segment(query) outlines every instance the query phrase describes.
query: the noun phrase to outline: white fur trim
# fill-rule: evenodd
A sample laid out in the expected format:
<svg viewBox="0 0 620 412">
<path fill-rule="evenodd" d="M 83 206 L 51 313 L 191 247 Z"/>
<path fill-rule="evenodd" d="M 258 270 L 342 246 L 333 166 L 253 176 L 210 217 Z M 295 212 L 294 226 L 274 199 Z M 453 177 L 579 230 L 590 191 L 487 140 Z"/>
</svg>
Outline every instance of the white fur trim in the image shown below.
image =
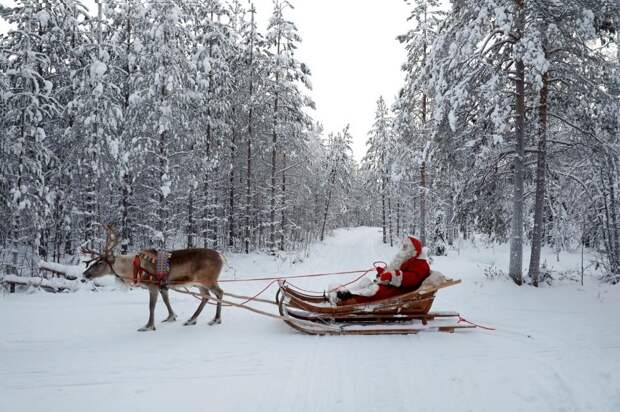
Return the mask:
<svg viewBox="0 0 620 412">
<path fill-rule="evenodd" d="M 392 272 L 392 277 L 390 283 L 391 285 L 396 287 L 400 287 L 402 283 L 402 278 L 403 278 L 401 270 L 396 270 Z"/>
</svg>

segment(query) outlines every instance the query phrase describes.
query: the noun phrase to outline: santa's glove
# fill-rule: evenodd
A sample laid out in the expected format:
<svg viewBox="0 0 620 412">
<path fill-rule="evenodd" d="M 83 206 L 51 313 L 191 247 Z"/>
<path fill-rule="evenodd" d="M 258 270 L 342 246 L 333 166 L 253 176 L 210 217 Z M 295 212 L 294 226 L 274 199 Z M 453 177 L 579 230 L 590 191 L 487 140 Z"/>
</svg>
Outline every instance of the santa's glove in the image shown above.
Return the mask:
<svg viewBox="0 0 620 412">
<path fill-rule="evenodd" d="M 377 283 L 384 285 L 388 285 L 398 287 L 401 285 L 402 281 L 402 275 L 400 270 L 396 270 L 394 273 L 390 272 L 383 272 L 379 277 L 379 282 Z"/>
<path fill-rule="evenodd" d="M 387 272 L 383 271 L 377 276 L 378 280 L 377 283 L 383 285 L 388 285 L 391 283 L 392 279 L 393 276 L 391 272 Z"/>
</svg>

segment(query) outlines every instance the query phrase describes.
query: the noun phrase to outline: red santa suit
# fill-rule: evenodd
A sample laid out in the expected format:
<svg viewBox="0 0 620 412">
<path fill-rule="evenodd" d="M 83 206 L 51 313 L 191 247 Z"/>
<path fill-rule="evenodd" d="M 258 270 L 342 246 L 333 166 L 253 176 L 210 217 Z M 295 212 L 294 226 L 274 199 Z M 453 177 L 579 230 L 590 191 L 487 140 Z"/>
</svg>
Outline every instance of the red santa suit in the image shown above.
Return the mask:
<svg viewBox="0 0 620 412">
<path fill-rule="evenodd" d="M 366 281 L 366 283 L 349 289 L 351 297 L 339 302 L 341 304 L 364 303 L 391 297 L 419 288 L 422 283 L 431 273 L 429 265 L 420 240 L 412 236 L 408 236 L 404 240 L 400 251 L 386 268 L 377 268 L 377 277 L 374 282 Z"/>
</svg>

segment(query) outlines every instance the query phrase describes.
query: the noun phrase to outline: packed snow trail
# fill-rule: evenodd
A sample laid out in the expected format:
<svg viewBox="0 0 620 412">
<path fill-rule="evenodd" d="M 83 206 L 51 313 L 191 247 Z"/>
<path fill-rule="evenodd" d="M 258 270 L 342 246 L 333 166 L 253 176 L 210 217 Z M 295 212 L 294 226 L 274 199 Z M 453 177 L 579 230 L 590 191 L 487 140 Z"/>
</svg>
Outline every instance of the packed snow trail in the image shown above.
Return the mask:
<svg viewBox="0 0 620 412">
<path fill-rule="evenodd" d="M 487 249 L 463 245 L 460 252 L 450 251 L 448 257 L 435 258 L 432 267 L 464 282 L 439 292 L 433 310 L 457 310 L 470 320 L 497 327 L 498 331 L 479 330 L 399 336 L 348 336 L 316 337 L 301 335 L 281 322 L 234 308 L 225 308 L 222 325 L 207 327 L 215 307 L 206 307 L 197 326 L 183 327 L 181 322 L 192 314 L 198 302 L 189 296 L 171 293 L 171 301 L 180 319 L 174 324 L 157 324 L 157 332 L 138 333 L 148 314 L 146 290 L 81 291 L 69 294 L 17 294 L 0 296 L 0 411 L 175 411 L 189 410 L 244 411 L 454 411 L 619 411 L 620 405 L 620 288 L 602 285 L 589 276 L 583 289 L 574 282 L 548 288 L 517 287 L 507 280 L 486 280 L 482 274 L 485 264 L 507 265 L 507 248 Z M 231 256 L 223 278 L 250 278 L 257 275 L 329 272 L 371 267 L 373 260 L 390 260 L 396 249 L 382 244 L 379 229 L 373 228 L 339 230 L 322 244 L 312 245 L 307 252 L 290 255 L 285 261 L 262 255 Z M 263 288 L 264 282 L 223 284 L 231 293 L 252 294 Z M 294 283 L 322 291 L 337 279 L 319 277 Z M 546 258 L 560 267 L 577 267 L 577 256 L 565 254 L 558 265 L 552 255 Z M 159 321 L 165 318 L 165 307 L 160 301 L 157 312 Z M 342 283 L 357 275 L 339 277 Z"/>
</svg>

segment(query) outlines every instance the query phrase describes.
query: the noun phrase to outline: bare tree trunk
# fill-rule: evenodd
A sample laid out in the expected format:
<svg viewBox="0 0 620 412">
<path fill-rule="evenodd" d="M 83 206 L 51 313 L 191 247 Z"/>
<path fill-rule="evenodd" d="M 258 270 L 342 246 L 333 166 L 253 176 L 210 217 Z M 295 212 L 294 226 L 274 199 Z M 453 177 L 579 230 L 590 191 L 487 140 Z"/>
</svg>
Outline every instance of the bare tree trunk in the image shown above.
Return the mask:
<svg viewBox="0 0 620 412">
<path fill-rule="evenodd" d="M 320 236 L 321 243 L 324 239 L 325 230 L 326 226 L 326 219 L 327 221 L 329 207 L 331 202 L 332 192 L 335 180 L 335 173 L 332 169 L 330 180 L 328 192 L 324 210 L 322 226 Z"/>
<path fill-rule="evenodd" d="M 608 162 L 610 166 L 608 169 L 608 184 L 610 192 L 611 214 L 614 239 L 614 255 L 613 260 L 615 264 L 613 268 L 613 274 L 614 278 L 612 281 L 614 284 L 620 282 L 620 230 L 618 226 L 616 198 L 615 191 L 617 175 L 617 166 L 614 157 L 608 157 Z M 620 72 L 620 12 L 616 21 L 616 35 L 617 63 L 616 67 L 619 74 Z M 616 79 L 616 84 L 617 87 L 616 94 L 618 98 L 616 101 L 616 105 L 620 111 L 620 79 Z M 619 133 L 617 129 L 615 133 Z"/>
<path fill-rule="evenodd" d="M 249 61 L 250 74 L 249 83 L 249 102 L 247 143 L 246 176 L 246 208 L 244 241 L 245 245 L 245 254 L 249 253 L 250 246 L 252 214 L 252 155 L 253 133 L 253 78 L 253 58 L 254 36 L 254 20 L 256 11 L 252 3 L 250 11 L 251 15 L 250 60 Z"/>
<path fill-rule="evenodd" d="M 20 211 L 19 208 L 14 208 L 14 216 L 12 232 L 10 237 L 11 239 L 10 245 L 12 249 L 11 252 L 11 265 L 7 267 L 7 273 L 16 275 L 18 274 L 19 250 L 21 239 L 20 233 L 21 221 Z M 25 150 L 25 145 L 19 149 L 19 158 L 17 172 L 17 188 L 21 188 L 23 185 L 23 174 Z M 20 127 L 21 141 L 24 142 L 26 138 L 25 110 L 21 111 Z M 10 291 L 14 293 L 14 288 Z"/>
<path fill-rule="evenodd" d="M 212 207 L 210 197 L 212 188 L 210 186 L 210 182 L 212 169 L 211 158 L 212 127 L 211 122 L 211 101 L 213 93 L 213 72 L 210 68 L 209 75 L 208 95 L 207 106 L 206 154 L 206 162 L 207 162 L 204 185 L 204 197 L 206 202 L 204 212 L 203 232 L 204 238 L 204 243 L 205 247 L 214 247 L 217 234 L 213 229 L 215 218 Z M 209 39 L 209 47 L 208 58 L 212 56 L 213 41 Z M 213 12 L 211 12 L 211 19 L 213 19 Z"/>
<path fill-rule="evenodd" d="M 411 197 L 412 209 L 412 213 L 410 217 L 410 219 L 411 225 L 409 230 L 409 234 L 414 235 L 418 232 L 416 232 L 417 229 L 415 216 L 416 216 L 417 201 L 417 197 L 415 195 Z"/>
<path fill-rule="evenodd" d="M 52 261 L 56 262 L 60 262 L 61 252 L 60 247 L 62 239 L 61 238 L 62 225 L 60 219 L 64 214 L 62 209 L 62 205 L 57 204 L 54 210 L 53 220 L 55 224 L 54 225 L 53 248 Z"/>
<path fill-rule="evenodd" d="M 210 221 L 212 217 L 211 215 L 210 182 L 210 174 L 208 170 L 204 178 L 204 195 L 205 203 L 203 213 L 203 226 L 202 230 L 203 236 L 203 241 L 204 247 L 211 247 L 212 245 L 211 228 Z M 209 143 L 207 143 L 207 159 L 211 158 L 210 157 Z M 207 135 L 210 136 L 210 128 L 208 125 L 207 130 Z M 208 165 L 206 169 L 211 169 Z"/>
<path fill-rule="evenodd" d="M 129 212 L 130 202 L 129 197 L 131 193 L 131 182 L 130 167 L 127 160 L 121 156 L 122 167 L 121 176 L 121 234 L 122 238 L 121 249 L 121 254 L 127 254 L 130 243 Z M 132 69 L 130 66 L 129 59 L 127 59 L 125 67 L 125 78 L 123 108 L 123 119 L 129 118 L 130 94 L 130 77 L 132 73 Z M 131 49 L 132 31 L 131 19 L 128 11 L 127 19 L 126 38 L 126 52 L 128 57 Z M 124 120 L 124 132 L 128 133 L 127 129 L 128 123 Z"/>
<path fill-rule="evenodd" d="M 274 113 L 272 137 L 272 148 L 271 171 L 271 188 L 270 211 L 270 228 L 269 247 L 272 254 L 275 254 L 275 228 L 276 224 L 275 220 L 276 208 L 276 171 L 277 149 L 278 138 L 277 134 L 278 122 L 279 100 L 279 95 L 277 89 L 276 89 L 274 102 Z M 279 67 L 276 72 L 275 85 L 276 88 L 279 86 Z M 280 51 L 280 38 L 278 35 L 277 46 L 277 54 L 279 57 Z"/>
<path fill-rule="evenodd" d="M 420 184 L 421 188 L 420 207 L 420 239 L 422 244 L 426 244 L 426 218 L 427 214 L 426 197 L 426 159 L 426 154 L 425 152 L 420 169 Z M 426 125 L 427 119 L 427 97 L 426 93 L 422 93 L 422 126 L 423 134 L 426 135 L 427 131 Z M 424 36 L 423 45 L 423 64 L 425 64 L 427 52 L 427 36 L 426 29 L 425 27 L 423 35 Z M 427 17 L 427 7 L 425 3 L 424 8 L 424 23 L 426 28 Z M 424 151 L 426 152 L 426 146 Z"/>
<path fill-rule="evenodd" d="M 381 188 L 382 198 L 382 240 L 384 244 L 387 243 L 386 212 L 385 192 L 386 188 L 386 177 L 382 175 L 382 190 Z"/>
<path fill-rule="evenodd" d="M 73 249 L 72 234 L 71 225 L 63 225 L 63 234 L 62 238 L 64 242 L 64 256 L 68 255 L 72 256 L 76 253 Z M 66 187 L 71 187 L 73 180 L 71 176 L 67 174 L 66 179 Z"/>
<path fill-rule="evenodd" d="M 230 161 L 231 163 L 229 185 L 229 203 L 228 226 L 228 244 L 229 248 L 233 248 L 234 244 L 235 232 L 235 185 L 235 169 L 236 147 L 236 130 L 233 126 L 231 143 L 230 147 L 231 153 L 231 157 Z M 233 111 L 234 114 L 234 108 Z"/>
<path fill-rule="evenodd" d="M 286 165 L 286 155 L 284 152 L 282 163 L 282 184 L 281 188 L 282 194 L 281 205 L 282 203 L 281 212 L 281 227 L 280 242 L 279 249 L 283 252 L 285 243 L 286 213 L 286 171 L 285 173 Z"/>
<path fill-rule="evenodd" d="M 452 192 L 448 192 L 448 202 L 446 218 L 446 240 L 449 246 L 453 246 L 454 242 L 455 229 L 454 226 L 454 197 Z"/>
<path fill-rule="evenodd" d="M 388 220 L 389 238 L 390 246 L 393 247 L 393 226 L 392 221 L 393 223 L 393 217 L 391 203 L 391 196 L 388 196 Z"/>
<path fill-rule="evenodd" d="M 262 248 L 266 246 L 265 235 L 265 224 L 266 218 L 262 212 L 256 215 L 256 222 L 255 226 L 258 227 L 257 244 L 258 248 Z M 263 197 L 256 196 L 255 203 L 255 210 L 262 210 L 261 207 L 264 207 Z"/>
<path fill-rule="evenodd" d="M 187 248 L 193 248 L 194 246 L 194 199 L 193 192 L 194 188 L 190 187 L 188 195 L 188 215 L 187 238 Z"/>
<path fill-rule="evenodd" d="M 422 244 L 426 244 L 426 181 L 426 161 L 423 160 L 420 169 L 420 207 L 419 211 L 420 215 L 420 239 Z"/>
<path fill-rule="evenodd" d="M 545 197 L 546 146 L 547 132 L 547 117 L 548 87 L 549 75 L 548 72 L 543 75 L 543 85 L 540 91 L 539 102 L 539 124 L 538 133 L 539 137 L 537 159 L 536 182 L 535 207 L 534 214 L 534 225 L 532 235 L 531 253 L 529 269 L 529 275 L 533 285 L 537 287 L 539 282 L 540 261 L 543 233 L 544 201 Z"/>
<path fill-rule="evenodd" d="M 253 141 L 252 136 L 253 133 L 252 128 L 252 108 L 250 108 L 248 118 L 247 154 L 246 165 L 246 202 L 245 231 L 244 235 L 245 239 L 245 253 L 248 254 L 250 249 L 251 227 L 252 217 L 251 219 L 252 211 L 252 145 Z M 250 99 L 252 94 L 250 91 Z M 253 88 L 250 85 L 250 90 Z"/>
<path fill-rule="evenodd" d="M 156 245 L 161 248 L 165 247 L 166 241 L 167 224 L 166 207 L 167 200 L 160 188 L 158 193 L 159 197 L 158 211 L 157 215 L 158 223 L 157 227 L 162 236 Z M 160 133 L 159 148 L 159 182 L 163 182 L 165 173 L 167 160 L 166 139 L 166 132 L 165 130 Z"/>
<path fill-rule="evenodd" d="M 320 203 L 318 190 L 316 190 L 314 196 L 314 207 L 310 219 L 312 223 L 312 227 L 318 227 L 319 222 L 320 224 L 319 216 L 321 212 L 321 205 Z"/>
<path fill-rule="evenodd" d="M 218 204 L 216 200 L 213 204 L 212 212 L 211 235 L 211 241 L 213 249 L 218 249 L 219 245 L 220 237 L 220 223 L 223 219 L 223 216 L 221 212 L 222 209 L 218 208 Z M 217 184 L 222 184 L 217 180 L 213 183 L 213 187 L 212 191 L 216 196 L 220 193 L 224 193 L 226 191 Z M 225 226 L 223 229 L 223 235 L 225 235 Z"/>
<path fill-rule="evenodd" d="M 524 192 L 525 158 L 525 68 L 522 59 L 517 59 L 515 66 L 516 71 L 515 78 L 516 97 L 515 118 L 515 148 L 516 154 L 513 165 L 514 171 L 514 187 L 512 217 L 512 230 L 510 246 L 510 252 L 509 275 L 517 285 L 522 285 L 523 237 L 523 214 Z M 524 0 L 516 0 L 518 8 L 518 14 L 516 20 L 516 30 L 520 38 L 523 34 L 525 22 L 524 11 Z"/>
<path fill-rule="evenodd" d="M 270 189 L 271 193 L 270 200 L 270 224 L 269 247 L 273 255 L 275 253 L 275 220 L 276 198 L 276 167 L 277 153 L 276 144 L 277 146 L 276 120 L 274 120 L 274 126 L 272 138 L 272 147 L 271 170 L 271 185 Z M 276 97 L 274 105 L 275 113 L 277 113 L 278 98 L 276 93 Z"/>
<path fill-rule="evenodd" d="M 130 203 L 129 198 L 131 190 L 130 181 L 131 181 L 128 170 L 124 170 L 122 173 L 121 182 L 122 189 L 121 190 L 121 235 L 123 240 L 121 246 L 121 250 L 122 254 L 127 254 L 129 245 L 130 234 L 129 221 L 129 211 Z"/>
<path fill-rule="evenodd" d="M 96 156 L 92 147 L 92 144 L 87 148 L 88 164 L 85 166 L 87 170 L 85 179 L 86 191 L 84 200 L 86 211 L 84 218 L 85 236 L 84 240 L 92 244 L 94 238 L 93 227 L 93 219 L 95 212 L 95 201 L 94 197 L 95 187 L 95 175 L 93 165 L 96 160 Z"/>
<path fill-rule="evenodd" d="M 396 208 L 396 236 L 399 240 L 401 237 L 401 203 L 400 196 L 398 197 Z"/>
<path fill-rule="evenodd" d="M 607 175 L 607 184 L 609 196 L 609 235 L 611 250 L 610 260 L 612 273 L 615 280 L 620 274 L 620 236 L 617 219 L 617 210 L 615 190 L 615 178 L 616 168 L 612 159 L 608 155 L 607 162 L 608 166 L 606 171 Z"/>
</svg>

